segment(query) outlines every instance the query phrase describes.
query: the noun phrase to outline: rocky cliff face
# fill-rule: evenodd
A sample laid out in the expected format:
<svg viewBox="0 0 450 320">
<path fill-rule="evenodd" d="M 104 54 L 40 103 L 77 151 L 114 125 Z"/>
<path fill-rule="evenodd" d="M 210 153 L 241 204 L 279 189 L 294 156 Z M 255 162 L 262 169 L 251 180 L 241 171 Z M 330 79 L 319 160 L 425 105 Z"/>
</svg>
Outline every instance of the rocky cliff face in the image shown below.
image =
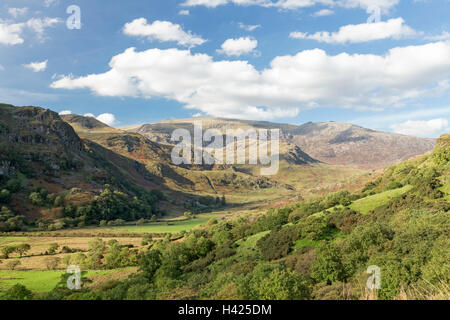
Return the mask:
<svg viewBox="0 0 450 320">
<path fill-rule="evenodd" d="M 6 105 L 0 105 L 0 117 L 3 129 L 0 133 L 4 139 L 14 143 L 34 145 L 44 144 L 56 151 L 61 147 L 71 151 L 77 151 L 79 152 L 83 150 L 83 145 L 81 140 L 70 125 L 64 122 L 57 113 L 50 110 L 33 107 L 16 108 Z"/>
</svg>

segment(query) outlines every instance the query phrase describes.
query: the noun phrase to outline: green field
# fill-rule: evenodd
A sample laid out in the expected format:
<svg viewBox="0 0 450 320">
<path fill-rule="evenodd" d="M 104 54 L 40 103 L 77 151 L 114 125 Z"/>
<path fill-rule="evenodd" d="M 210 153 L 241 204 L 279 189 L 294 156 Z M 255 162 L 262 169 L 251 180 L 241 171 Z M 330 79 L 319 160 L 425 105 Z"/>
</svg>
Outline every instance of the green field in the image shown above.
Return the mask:
<svg viewBox="0 0 450 320">
<path fill-rule="evenodd" d="M 60 280 L 64 271 L 58 270 L 40 270 L 36 271 L 32 270 L 22 270 L 16 271 L 4 270 L 0 270 L 0 291 L 5 291 L 16 284 L 22 284 L 32 291 L 38 293 L 42 293 L 50 291 L 55 287 Z M 90 276 L 106 274 L 117 272 L 117 270 L 91 270 L 86 272 L 85 276 L 89 277 Z"/>
<path fill-rule="evenodd" d="M 377 194 L 360 199 L 352 203 L 350 207 L 354 210 L 358 211 L 362 214 L 368 214 L 372 210 L 376 208 L 389 202 L 393 198 L 397 197 L 407 192 L 414 187 L 409 185 L 401 188 L 387 191 Z"/>
<path fill-rule="evenodd" d="M 206 217 L 195 219 L 166 222 L 162 222 L 151 224 L 137 226 L 133 225 L 111 227 L 110 229 L 114 230 L 131 232 L 136 233 L 177 233 L 183 231 L 188 231 L 198 226 L 203 225 L 210 219 Z"/>
<path fill-rule="evenodd" d="M 12 242 L 21 241 L 25 241 L 29 238 L 25 237 L 0 237 L 0 242 Z"/>
</svg>

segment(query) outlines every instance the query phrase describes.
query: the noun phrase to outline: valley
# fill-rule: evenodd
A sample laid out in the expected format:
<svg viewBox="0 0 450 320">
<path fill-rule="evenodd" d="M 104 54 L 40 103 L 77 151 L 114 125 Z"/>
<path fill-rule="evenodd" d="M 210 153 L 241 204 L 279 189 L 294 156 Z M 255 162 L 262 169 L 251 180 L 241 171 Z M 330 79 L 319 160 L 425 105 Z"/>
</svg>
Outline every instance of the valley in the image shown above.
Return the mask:
<svg viewBox="0 0 450 320">
<path fill-rule="evenodd" d="M 365 265 L 369 262 L 383 265 L 393 280 L 385 285 L 375 298 L 386 299 L 398 298 L 403 291 L 411 297 L 418 295 L 409 285 L 418 283 L 430 295 L 448 294 L 448 272 L 442 266 L 442 258 L 448 257 L 449 208 L 449 153 L 448 135 L 435 140 L 385 133 L 341 123 L 327 123 L 295 125 L 213 118 L 173 120 L 119 129 L 110 127 L 94 118 L 75 115 L 61 115 L 43 108 L 0 105 L 0 176 L 1 180 L 0 245 L 0 291 L 7 295 L 18 285 L 24 285 L 28 296 L 47 299 L 357 299 L 369 298 L 361 286 Z M 226 128 L 280 129 L 280 165 L 276 176 L 262 176 L 258 174 L 261 165 L 173 165 L 170 155 L 173 145 L 169 136 L 175 128 L 192 129 L 194 121 L 203 120 L 204 129 L 214 128 L 225 134 Z M 80 292 L 71 292 L 61 287 L 67 277 L 66 267 L 74 264 L 82 267 L 84 287 Z M 407 265 L 412 258 L 419 270 L 406 278 L 389 255 L 394 255 Z M 429 232 L 423 243 L 412 244 L 412 239 L 425 233 Z M 263 289 L 281 282 L 284 288 L 274 291 Z M 425 285 L 431 281 L 439 291 Z M 409 245 L 413 256 L 403 251 Z M 433 248 L 423 252 L 421 245 Z"/>
</svg>

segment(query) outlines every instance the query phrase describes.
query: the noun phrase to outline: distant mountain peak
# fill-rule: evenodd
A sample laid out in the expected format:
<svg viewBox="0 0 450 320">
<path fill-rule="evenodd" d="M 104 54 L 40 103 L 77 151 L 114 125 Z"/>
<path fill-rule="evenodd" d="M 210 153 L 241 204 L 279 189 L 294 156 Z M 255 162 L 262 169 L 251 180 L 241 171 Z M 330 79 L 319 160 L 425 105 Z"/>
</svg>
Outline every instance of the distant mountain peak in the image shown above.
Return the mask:
<svg viewBox="0 0 450 320">
<path fill-rule="evenodd" d="M 250 128 L 259 129 L 280 129 L 280 135 L 282 143 L 295 145 L 310 157 L 330 164 L 347 166 L 364 169 L 379 169 L 427 152 L 433 149 L 436 140 L 409 136 L 373 130 L 350 123 L 330 121 L 324 122 L 309 122 L 299 125 L 276 123 L 265 121 L 239 120 L 220 118 L 201 117 L 188 119 L 166 120 L 152 124 L 147 124 L 129 129 L 129 131 L 137 132 L 154 141 L 165 144 L 171 144 L 170 138 L 173 130 L 180 128 L 191 130 L 195 121 L 202 121 L 203 129 L 216 128 L 220 130 L 241 128 L 245 130 Z"/>
</svg>

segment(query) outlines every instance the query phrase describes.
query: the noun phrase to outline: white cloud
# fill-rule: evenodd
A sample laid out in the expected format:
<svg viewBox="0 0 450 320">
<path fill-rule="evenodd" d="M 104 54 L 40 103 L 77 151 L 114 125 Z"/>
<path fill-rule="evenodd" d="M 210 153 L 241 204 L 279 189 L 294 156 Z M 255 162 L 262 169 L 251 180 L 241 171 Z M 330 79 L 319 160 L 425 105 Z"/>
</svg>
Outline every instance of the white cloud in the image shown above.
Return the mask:
<svg viewBox="0 0 450 320">
<path fill-rule="evenodd" d="M 359 109 L 382 109 L 394 106 L 401 106 L 419 98 L 428 97 L 430 93 L 443 95 L 448 88 L 450 77 L 450 42 L 436 42 L 423 45 L 392 48 L 385 55 L 343 53 L 329 56 L 325 51 L 318 49 L 301 51 L 295 55 L 280 56 L 273 59 L 268 68 L 260 71 L 246 61 L 215 61 L 211 56 L 204 54 L 194 54 L 187 50 L 170 49 L 166 50 L 154 49 L 138 52 L 134 48 L 130 48 L 112 58 L 107 72 L 79 77 L 64 76 L 52 83 L 51 88 L 77 89 L 88 88 L 98 95 L 122 97 L 127 96 L 150 98 L 154 96 L 177 101 L 190 108 L 212 116 L 257 119 L 272 119 L 297 115 L 300 110 L 313 107 L 330 106 Z"/>
<path fill-rule="evenodd" d="M 103 113 L 96 117 L 96 119 L 102 122 L 107 125 L 111 126 L 117 124 L 117 119 L 116 121 L 115 115 L 114 115 L 110 113 Z"/>
<path fill-rule="evenodd" d="M 46 7 L 50 7 L 54 5 L 59 4 L 59 0 L 45 0 L 44 2 L 44 6 Z"/>
<path fill-rule="evenodd" d="M 38 36 L 41 40 L 43 40 L 43 36 L 46 28 L 52 27 L 59 23 L 62 23 L 62 20 L 58 18 L 52 18 L 47 17 L 43 18 L 33 18 L 31 19 L 26 22 L 26 26 L 30 28 L 36 32 Z"/>
<path fill-rule="evenodd" d="M 450 32 L 444 31 L 439 35 L 431 36 L 424 37 L 426 38 L 424 39 L 435 41 L 443 41 L 450 40 Z"/>
<path fill-rule="evenodd" d="M 59 111 L 59 115 L 68 115 L 72 114 L 72 111 L 70 110 L 64 110 L 60 112 Z"/>
<path fill-rule="evenodd" d="M 46 61 L 38 62 L 33 62 L 29 64 L 24 64 L 23 66 L 26 68 L 30 69 L 35 72 L 38 72 L 45 71 L 47 67 L 48 60 L 44 60 Z"/>
<path fill-rule="evenodd" d="M 190 11 L 188 10 L 180 10 L 178 14 L 181 15 L 186 16 L 190 15 Z"/>
<path fill-rule="evenodd" d="M 212 8 L 229 3 L 229 0 L 188 0 L 181 4 L 184 6 L 204 6 Z"/>
<path fill-rule="evenodd" d="M 234 3 L 232 4 L 243 6 L 252 6 L 252 5 L 270 8 L 271 7 L 287 10 L 295 10 L 300 8 L 311 7 L 318 4 L 331 7 L 336 6 L 347 8 L 359 8 L 366 9 L 372 6 L 378 6 L 382 12 L 387 12 L 399 3 L 399 0 L 335 0 L 337 1 L 329 0 L 255 0 L 186 0 L 182 5 L 187 7 L 200 6 L 205 6 L 210 8 L 214 8 L 219 6 Z"/>
<path fill-rule="evenodd" d="M 25 41 L 24 40 L 21 36 L 24 26 L 23 24 L 10 24 L 3 22 L 0 19 L 0 44 L 9 45 L 14 45 L 21 44 Z"/>
<path fill-rule="evenodd" d="M 334 14 L 334 11 L 333 11 L 329 9 L 324 9 L 317 11 L 312 14 L 312 16 L 316 17 L 329 16 Z"/>
<path fill-rule="evenodd" d="M 249 37 L 242 37 L 237 39 L 228 39 L 221 45 L 221 49 L 216 51 L 224 54 L 228 56 L 240 56 L 244 54 L 248 54 L 253 52 L 253 50 L 258 46 L 258 41 Z"/>
<path fill-rule="evenodd" d="M 438 118 L 427 121 L 417 121 L 409 120 L 405 122 L 401 123 L 393 124 L 390 128 L 396 133 L 408 135 L 426 137 L 436 137 L 445 132 L 449 131 L 448 124 L 448 120 L 444 118 Z"/>
<path fill-rule="evenodd" d="M 95 115 L 91 113 L 87 113 L 83 115 L 85 116 L 83 117 L 90 117 L 95 118 Z"/>
<path fill-rule="evenodd" d="M 58 18 L 51 18 L 47 17 L 45 18 L 32 18 L 25 22 L 21 23 L 9 23 L 9 22 L 0 20 L 0 44 L 11 45 L 16 45 L 24 43 L 24 40 L 22 35 L 23 31 L 27 28 L 35 32 L 39 40 L 44 40 L 44 33 L 46 28 L 52 27 L 63 21 Z"/>
<path fill-rule="evenodd" d="M 152 41 L 157 40 L 163 42 L 173 41 L 182 46 L 187 46 L 191 47 L 203 44 L 206 41 L 199 36 L 195 35 L 190 32 L 185 32 L 180 25 L 172 23 L 168 21 L 155 21 L 151 24 L 148 24 L 146 18 L 139 18 L 129 23 L 125 24 L 123 31 L 126 35 L 132 36 L 145 37 Z"/>
<path fill-rule="evenodd" d="M 392 39 L 397 39 L 411 37 L 417 35 L 418 33 L 408 26 L 404 24 L 404 20 L 401 18 L 396 18 L 381 22 L 360 24 L 356 25 L 348 25 L 341 27 L 338 32 L 332 32 L 332 33 L 324 31 L 318 32 L 311 34 L 300 32 L 292 32 L 290 35 L 291 38 L 300 39 L 306 39 L 333 44 L 358 43 L 371 41 L 391 38 Z"/>
<path fill-rule="evenodd" d="M 0 66 L 0 71 L 3 71 L 4 69 L 4 68 L 1 64 Z"/>
<path fill-rule="evenodd" d="M 26 7 L 22 8 L 8 8 L 8 13 L 14 18 L 16 18 L 20 16 L 24 15 L 28 12 L 28 8 Z"/>
<path fill-rule="evenodd" d="M 240 29 L 242 29 L 250 32 L 255 30 L 261 27 L 261 25 L 260 24 L 256 25 L 247 25 L 241 22 L 238 23 Z"/>
</svg>

